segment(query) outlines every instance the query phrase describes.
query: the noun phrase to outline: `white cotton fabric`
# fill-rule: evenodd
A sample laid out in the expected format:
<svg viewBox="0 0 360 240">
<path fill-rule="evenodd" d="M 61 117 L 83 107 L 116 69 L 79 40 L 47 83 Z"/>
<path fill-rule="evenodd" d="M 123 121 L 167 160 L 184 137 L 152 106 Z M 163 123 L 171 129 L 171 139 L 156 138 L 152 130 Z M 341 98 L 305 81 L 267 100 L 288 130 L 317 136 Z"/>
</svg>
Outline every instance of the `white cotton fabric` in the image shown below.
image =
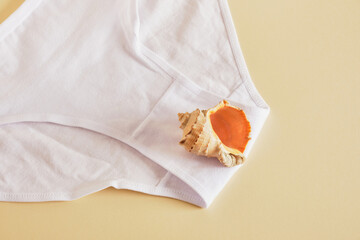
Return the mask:
<svg viewBox="0 0 360 240">
<path fill-rule="evenodd" d="M 119 189 L 123 188 L 183 200 L 202 207 L 208 207 L 240 166 L 228 168 L 221 165 L 217 159 L 196 156 L 184 150 L 178 143 L 182 135 L 176 113 L 211 108 L 224 99 L 244 110 L 251 124 L 251 139 L 244 152 L 248 155 L 269 113 L 269 108 L 252 83 L 239 46 L 226 0 L 110 0 L 106 1 L 94 0 L 81 1 L 65 0 L 28 0 L 0 26 L 0 201 L 35 201 L 72 200 L 111 186 Z"/>
</svg>

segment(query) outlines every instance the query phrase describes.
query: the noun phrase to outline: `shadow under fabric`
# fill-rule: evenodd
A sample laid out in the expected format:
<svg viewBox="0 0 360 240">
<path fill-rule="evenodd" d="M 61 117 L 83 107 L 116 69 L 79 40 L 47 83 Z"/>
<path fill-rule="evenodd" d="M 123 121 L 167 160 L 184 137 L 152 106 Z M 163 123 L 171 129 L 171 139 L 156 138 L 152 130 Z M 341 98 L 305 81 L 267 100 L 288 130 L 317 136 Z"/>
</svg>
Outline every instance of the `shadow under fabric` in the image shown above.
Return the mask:
<svg viewBox="0 0 360 240">
<path fill-rule="evenodd" d="M 251 138 L 243 154 L 248 155 L 269 113 L 269 108 L 252 83 L 240 49 L 226 0 L 137 0 L 86 1 L 28 0 L 0 26 L 0 174 L 0 201 L 29 201 L 72 200 L 111 186 L 179 199 L 203 207 L 209 207 L 213 201 L 239 167 L 225 168 L 215 159 L 196 156 L 185 151 L 178 143 L 181 137 L 177 113 L 210 108 L 225 99 L 244 110 L 252 127 Z"/>
</svg>

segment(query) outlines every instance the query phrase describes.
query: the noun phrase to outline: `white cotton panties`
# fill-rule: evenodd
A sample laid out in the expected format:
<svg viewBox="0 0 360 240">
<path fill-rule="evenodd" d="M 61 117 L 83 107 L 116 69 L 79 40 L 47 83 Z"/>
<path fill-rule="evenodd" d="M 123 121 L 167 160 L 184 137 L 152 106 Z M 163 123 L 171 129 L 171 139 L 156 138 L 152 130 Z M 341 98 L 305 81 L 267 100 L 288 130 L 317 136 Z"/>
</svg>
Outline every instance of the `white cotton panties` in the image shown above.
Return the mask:
<svg viewBox="0 0 360 240">
<path fill-rule="evenodd" d="M 111 0 L 107 1 L 93 0 L 82 1 L 64 0 L 28 0 L 0 25 L 0 201 L 29 201 L 72 200 L 111 186 L 179 199 L 203 207 L 208 207 L 239 167 L 227 168 L 221 165 L 217 159 L 196 156 L 184 150 L 178 143 L 182 135 L 177 113 L 211 108 L 224 99 L 244 110 L 251 125 L 251 139 L 243 154 L 248 155 L 269 113 L 269 108 L 256 89 L 252 82 L 240 49 L 226 0 Z"/>
</svg>

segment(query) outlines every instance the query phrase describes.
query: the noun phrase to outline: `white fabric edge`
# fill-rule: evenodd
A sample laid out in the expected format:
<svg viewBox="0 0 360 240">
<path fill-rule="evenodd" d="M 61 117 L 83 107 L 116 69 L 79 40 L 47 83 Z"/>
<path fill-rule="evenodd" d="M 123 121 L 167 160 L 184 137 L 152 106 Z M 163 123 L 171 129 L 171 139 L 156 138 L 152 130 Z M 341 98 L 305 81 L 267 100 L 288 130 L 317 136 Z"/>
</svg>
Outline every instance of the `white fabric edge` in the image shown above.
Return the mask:
<svg viewBox="0 0 360 240">
<path fill-rule="evenodd" d="M 82 188 L 74 192 L 58 192 L 36 193 L 10 193 L 0 192 L 0 201 L 9 202 L 36 202 L 59 201 L 69 201 L 79 199 L 90 194 L 100 191 L 109 187 L 113 187 L 116 189 L 125 189 L 139 192 L 151 195 L 154 195 L 163 197 L 167 197 L 187 202 L 200 207 L 205 207 L 205 205 L 198 205 L 203 201 L 196 196 L 192 195 L 185 192 L 179 191 L 169 188 L 142 184 L 121 179 L 122 180 L 113 180 L 97 183 L 92 184 L 88 187 Z"/>
<path fill-rule="evenodd" d="M 8 17 L 0 24 L 0 41 L 2 41 L 9 34 L 13 31 L 20 25 L 23 23 L 23 22 L 32 12 L 34 10 L 38 7 L 43 0 L 26 0 Z"/>
<path fill-rule="evenodd" d="M 252 80 L 248 70 L 248 68 L 243 55 L 236 30 L 227 0 L 218 0 L 219 5 L 222 15 L 224 23 L 228 36 L 229 41 L 239 73 L 239 74 L 244 81 L 239 85 L 244 84 L 249 94 L 256 105 L 262 108 L 264 108 L 270 111 L 270 107 L 269 106 L 260 94 Z"/>
</svg>

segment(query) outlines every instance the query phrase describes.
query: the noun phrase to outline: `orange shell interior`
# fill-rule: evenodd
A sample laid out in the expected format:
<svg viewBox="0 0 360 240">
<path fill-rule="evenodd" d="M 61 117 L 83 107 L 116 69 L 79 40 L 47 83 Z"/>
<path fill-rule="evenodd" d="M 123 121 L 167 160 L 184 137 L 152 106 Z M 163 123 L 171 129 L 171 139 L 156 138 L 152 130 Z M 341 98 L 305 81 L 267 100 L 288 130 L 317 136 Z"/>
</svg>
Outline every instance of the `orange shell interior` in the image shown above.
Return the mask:
<svg viewBox="0 0 360 240">
<path fill-rule="evenodd" d="M 244 111 L 233 107 L 228 106 L 224 106 L 214 112 L 210 114 L 210 119 L 212 127 L 214 131 L 225 146 L 236 149 L 243 153 L 247 144 L 250 139 L 249 134 L 251 130 L 250 124 L 246 117 Z"/>
</svg>

